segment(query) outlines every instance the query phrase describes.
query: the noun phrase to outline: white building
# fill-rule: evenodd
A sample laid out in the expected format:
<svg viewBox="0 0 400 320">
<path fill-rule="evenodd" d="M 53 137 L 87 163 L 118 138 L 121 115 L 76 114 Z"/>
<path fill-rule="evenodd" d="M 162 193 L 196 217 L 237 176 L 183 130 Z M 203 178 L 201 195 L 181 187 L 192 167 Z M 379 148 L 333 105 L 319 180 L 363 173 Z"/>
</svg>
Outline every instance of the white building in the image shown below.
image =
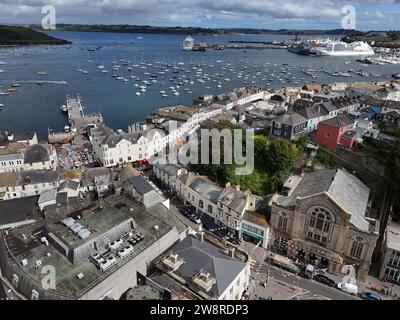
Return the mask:
<svg viewBox="0 0 400 320">
<path fill-rule="evenodd" d="M 3 194 L 1 197 L 1 189 L 0 192 L 0 199 L 4 200 L 21 198 L 30 196 L 39 195 L 43 192 L 54 188 L 59 186 L 59 173 L 54 171 L 20 171 L 22 172 L 6 173 L 0 173 L 0 186 L 3 185 Z"/>
<path fill-rule="evenodd" d="M 0 149 L 0 172 L 15 172 L 25 170 L 25 171 L 40 170 L 56 170 L 58 161 L 56 150 L 52 145 L 46 144 L 38 144 L 28 145 L 27 143 L 19 142 L 13 142 Z"/>
</svg>

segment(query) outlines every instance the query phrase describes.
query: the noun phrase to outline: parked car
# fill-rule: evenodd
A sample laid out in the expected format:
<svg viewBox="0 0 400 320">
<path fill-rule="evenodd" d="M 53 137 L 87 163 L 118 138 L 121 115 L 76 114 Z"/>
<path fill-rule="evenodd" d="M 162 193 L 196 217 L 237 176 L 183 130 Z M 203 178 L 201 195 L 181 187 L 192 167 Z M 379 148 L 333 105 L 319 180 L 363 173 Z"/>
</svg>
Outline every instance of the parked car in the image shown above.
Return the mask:
<svg viewBox="0 0 400 320">
<path fill-rule="evenodd" d="M 372 292 L 364 292 L 360 294 L 360 297 L 364 300 L 382 300 L 381 296 L 379 294 Z"/>
<path fill-rule="evenodd" d="M 336 283 L 335 282 L 335 281 L 331 279 L 326 276 L 321 274 L 318 274 L 313 277 L 314 280 L 323 284 L 327 285 L 331 287 L 334 287 Z"/>
<path fill-rule="evenodd" d="M 227 241 L 236 246 L 238 246 L 242 243 L 240 241 L 235 238 L 231 237 L 227 239 Z"/>
<path fill-rule="evenodd" d="M 201 222 L 200 218 L 194 214 L 190 214 L 189 217 L 189 219 L 193 222 L 197 224 L 200 224 Z"/>
<path fill-rule="evenodd" d="M 336 286 L 336 288 L 346 293 L 353 295 L 357 295 L 358 291 L 358 287 L 355 285 L 348 283 L 338 283 Z"/>
</svg>

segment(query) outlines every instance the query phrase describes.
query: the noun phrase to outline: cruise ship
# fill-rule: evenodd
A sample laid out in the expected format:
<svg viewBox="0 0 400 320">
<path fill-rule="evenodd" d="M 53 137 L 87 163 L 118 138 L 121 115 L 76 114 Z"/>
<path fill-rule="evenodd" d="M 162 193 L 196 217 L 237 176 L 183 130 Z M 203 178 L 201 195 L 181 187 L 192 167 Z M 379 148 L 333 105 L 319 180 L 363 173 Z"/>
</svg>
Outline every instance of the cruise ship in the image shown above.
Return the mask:
<svg viewBox="0 0 400 320">
<path fill-rule="evenodd" d="M 194 39 L 190 36 L 188 36 L 188 38 L 187 36 L 183 42 L 183 50 L 188 51 L 192 51 L 193 48 L 195 43 L 194 44 Z"/>
<path fill-rule="evenodd" d="M 375 54 L 373 49 L 365 42 L 359 42 L 347 43 L 339 41 L 337 42 L 332 41 L 324 45 L 313 46 L 310 50 L 310 53 L 319 56 L 371 56 Z"/>
</svg>

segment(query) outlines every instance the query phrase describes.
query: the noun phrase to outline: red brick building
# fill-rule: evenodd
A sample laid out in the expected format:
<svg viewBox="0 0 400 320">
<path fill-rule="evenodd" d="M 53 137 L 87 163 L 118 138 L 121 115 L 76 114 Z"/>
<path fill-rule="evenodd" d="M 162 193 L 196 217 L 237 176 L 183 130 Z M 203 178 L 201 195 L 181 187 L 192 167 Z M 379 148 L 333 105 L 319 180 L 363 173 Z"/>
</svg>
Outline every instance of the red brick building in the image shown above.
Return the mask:
<svg viewBox="0 0 400 320">
<path fill-rule="evenodd" d="M 357 138 L 356 132 L 350 130 L 355 129 L 355 122 L 351 117 L 347 115 L 342 114 L 335 117 L 326 120 L 319 123 L 315 138 L 318 143 L 324 146 L 328 149 L 333 151 L 336 150 L 337 145 L 340 144 L 347 148 L 351 149 L 353 146 Z"/>
</svg>

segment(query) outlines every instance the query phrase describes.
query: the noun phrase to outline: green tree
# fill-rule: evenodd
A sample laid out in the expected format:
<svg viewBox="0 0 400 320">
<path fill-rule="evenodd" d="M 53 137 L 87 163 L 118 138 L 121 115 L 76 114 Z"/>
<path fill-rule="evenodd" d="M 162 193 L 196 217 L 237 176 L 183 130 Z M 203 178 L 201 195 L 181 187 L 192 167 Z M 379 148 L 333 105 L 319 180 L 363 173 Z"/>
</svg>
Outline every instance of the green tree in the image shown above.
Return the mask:
<svg viewBox="0 0 400 320">
<path fill-rule="evenodd" d="M 278 139 L 273 141 L 269 144 L 267 157 L 266 161 L 268 164 L 268 169 L 270 173 L 274 174 L 279 172 L 285 174 L 289 172 L 293 169 L 297 156 L 297 147 L 289 141 L 280 139 Z"/>
</svg>

